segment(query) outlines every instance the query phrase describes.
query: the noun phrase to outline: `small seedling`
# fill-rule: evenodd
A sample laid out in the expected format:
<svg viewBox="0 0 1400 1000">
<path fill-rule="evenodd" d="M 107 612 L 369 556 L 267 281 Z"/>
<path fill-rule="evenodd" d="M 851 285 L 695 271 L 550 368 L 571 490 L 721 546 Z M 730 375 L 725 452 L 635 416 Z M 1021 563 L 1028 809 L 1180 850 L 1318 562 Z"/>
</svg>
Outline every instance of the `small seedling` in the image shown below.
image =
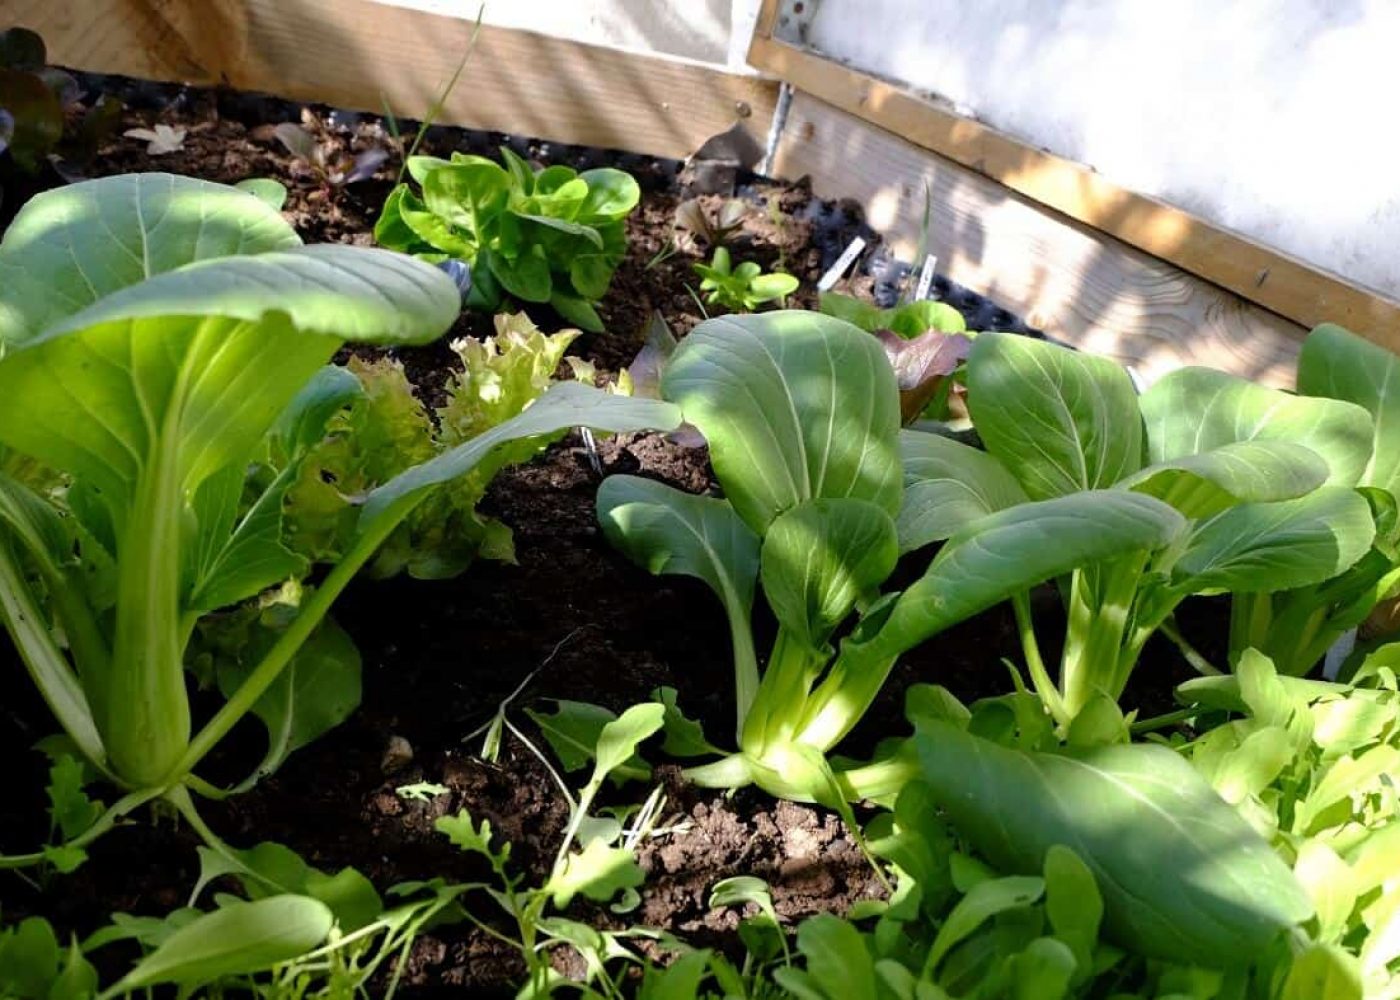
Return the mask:
<svg viewBox="0 0 1400 1000">
<path fill-rule="evenodd" d="M 182 150 L 187 131 L 183 128 L 176 128 L 163 124 L 157 124 L 150 128 L 135 128 L 127 130 L 122 134 L 126 137 L 147 142 L 147 154 L 153 156 L 164 155 Z"/>
<path fill-rule="evenodd" d="M 424 781 L 398 786 L 395 790 L 397 796 L 406 801 L 411 801 L 427 803 L 440 796 L 450 794 L 450 789 L 446 786 L 437 783 Z"/>
<path fill-rule="evenodd" d="M 352 154 L 345 151 L 336 152 L 326 145 L 321 143 L 304 127 L 288 122 L 277 125 L 274 131 L 275 136 L 288 152 L 306 165 L 325 187 L 338 188 L 370 179 L 378 169 L 389 157 L 389 152 L 381 147 Z"/>
<path fill-rule="evenodd" d="M 650 258 L 644 267 L 645 271 L 650 271 L 676 255 L 681 249 L 674 239 L 667 239 L 655 255 Z M 0 122 L 0 127 L 3 127 L 3 122 Z M 4 136 L 0 132 L 0 139 Z"/>
<path fill-rule="evenodd" d="M 707 212 L 699 199 L 691 199 L 679 204 L 675 214 L 675 224 L 709 246 L 716 247 L 724 245 L 741 227 L 748 212 L 748 206 L 741 199 L 730 199 L 724 202 L 712 216 Z"/>
<path fill-rule="evenodd" d="M 799 279 L 789 274 L 778 272 L 764 274 L 760 265 L 749 260 L 733 267 L 728 249 L 717 246 L 709 265 L 693 264 L 694 269 L 703 279 L 700 287 L 708 303 L 723 306 L 735 312 L 753 312 L 763 303 L 782 300 L 799 287 Z"/>
</svg>

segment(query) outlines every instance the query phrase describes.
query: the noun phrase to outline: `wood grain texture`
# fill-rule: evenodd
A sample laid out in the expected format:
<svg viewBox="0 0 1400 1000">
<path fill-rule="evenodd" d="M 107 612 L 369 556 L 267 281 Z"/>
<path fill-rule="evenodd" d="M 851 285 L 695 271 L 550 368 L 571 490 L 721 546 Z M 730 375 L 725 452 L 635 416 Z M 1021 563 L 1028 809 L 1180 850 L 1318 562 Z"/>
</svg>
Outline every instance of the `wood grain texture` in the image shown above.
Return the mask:
<svg viewBox="0 0 1400 1000">
<path fill-rule="evenodd" d="M 801 92 L 793 100 L 774 171 L 787 179 L 810 174 L 815 190 L 824 197 L 852 197 L 861 204 L 872 226 L 888 238 L 902 258 L 913 259 L 922 226 L 925 184 L 932 195 L 927 249 L 938 256 L 938 270 L 1016 312 L 1054 338 L 1129 363 L 1149 381 L 1185 364 L 1207 365 L 1280 386 L 1292 386 L 1296 354 L 1306 329 L 1186 272 L 1020 196 L 999 183 Z"/>
<path fill-rule="evenodd" d="M 1325 321 L 1337 322 L 1393 350 L 1400 351 L 1400 303 L 1156 199 L 1123 189 L 1085 166 L 1041 150 L 884 81 L 757 33 L 750 48 L 749 61 L 804 91 L 995 181 L 1037 202 L 1154 255 L 1295 322 L 1309 327 Z"/>
<path fill-rule="evenodd" d="M 6 21 L 31 27 L 45 35 L 53 61 L 79 69 L 201 84 L 217 83 L 352 109 L 379 111 L 386 105 L 397 115 L 419 118 L 427 113 L 468 47 L 474 25 L 467 19 L 386 6 L 367 0 L 5 0 Z M 438 120 L 443 123 L 671 157 L 683 157 L 742 117 L 755 136 L 766 135 L 776 99 L 777 83 L 733 74 L 684 60 L 637 54 L 516 30 L 483 26 L 471 61 Z"/>
</svg>

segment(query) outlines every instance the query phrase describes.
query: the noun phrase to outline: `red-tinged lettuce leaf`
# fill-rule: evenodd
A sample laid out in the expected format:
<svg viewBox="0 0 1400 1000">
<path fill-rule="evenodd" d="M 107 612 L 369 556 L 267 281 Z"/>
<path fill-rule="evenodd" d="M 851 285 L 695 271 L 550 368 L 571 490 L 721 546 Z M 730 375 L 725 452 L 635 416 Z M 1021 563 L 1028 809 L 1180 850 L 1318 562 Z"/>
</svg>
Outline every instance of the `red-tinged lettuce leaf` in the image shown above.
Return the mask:
<svg viewBox="0 0 1400 1000">
<path fill-rule="evenodd" d="M 967 359 L 973 339 L 961 334 L 951 334 L 931 330 L 912 338 L 907 338 L 892 330 L 882 329 L 874 331 L 894 369 L 899 388 L 902 423 L 907 424 L 918 418 L 937 394 L 947 378 Z"/>
<path fill-rule="evenodd" d="M 0 32 L 0 67 L 23 71 L 36 71 L 44 67 L 47 62 L 46 46 L 41 36 L 35 31 L 21 27 L 12 27 Z"/>
<path fill-rule="evenodd" d="M 41 77 L 34 73 L 0 67 L 0 106 L 6 109 L 13 118 L 12 134 L 8 142 L 8 152 L 21 169 L 33 174 L 43 165 L 45 155 L 62 139 L 64 121 L 62 103 Z"/>
</svg>

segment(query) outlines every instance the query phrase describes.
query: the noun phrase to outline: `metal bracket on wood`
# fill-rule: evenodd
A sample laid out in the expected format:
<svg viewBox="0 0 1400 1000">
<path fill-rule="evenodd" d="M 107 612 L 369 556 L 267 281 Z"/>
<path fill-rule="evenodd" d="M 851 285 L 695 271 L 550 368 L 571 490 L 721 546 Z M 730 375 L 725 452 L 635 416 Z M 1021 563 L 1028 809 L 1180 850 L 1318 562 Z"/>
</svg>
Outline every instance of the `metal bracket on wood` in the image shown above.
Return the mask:
<svg viewBox="0 0 1400 1000">
<path fill-rule="evenodd" d="M 808 43 L 809 28 L 821 0 L 781 0 L 771 34 L 774 39 L 791 44 L 805 47 Z"/>
</svg>

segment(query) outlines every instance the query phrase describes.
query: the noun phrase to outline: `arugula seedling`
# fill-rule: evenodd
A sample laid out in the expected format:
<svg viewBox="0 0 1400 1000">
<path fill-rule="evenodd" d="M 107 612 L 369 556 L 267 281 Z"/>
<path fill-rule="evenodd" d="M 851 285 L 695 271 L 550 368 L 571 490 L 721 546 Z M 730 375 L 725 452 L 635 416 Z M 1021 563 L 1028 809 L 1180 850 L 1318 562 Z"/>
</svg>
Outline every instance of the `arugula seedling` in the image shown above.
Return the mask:
<svg viewBox="0 0 1400 1000">
<path fill-rule="evenodd" d="M 436 263 L 454 258 L 472 265 L 468 307 L 498 312 L 508 299 L 549 304 L 568 322 L 589 332 L 600 332 L 604 325 L 591 304 L 602 298 L 626 252 L 626 219 L 640 202 L 640 187 L 628 173 L 607 167 L 580 173 L 559 164 L 538 171 L 507 147 L 501 147 L 504 166 L 482 157 L 453 152 L 450 161 L 428 156 L 410 156 L 406 164 L 413 183 L 401 183 L 387 198 L 375 227 L 375 242 Z"/>
<path fill-rule="evenodd" d="M 308 129 L 294 123 L 286 122 L 275 126 L 274 135 L 288 152 L 307 167 L 324 187 L 337 189 L 371 179 L 375 173 L 389 158 L 389 152 L 381 147 L 354 153 L 348 151 L 334 152 L 330 146 L 320 142 Z"/>
<path fill-rule="evenodd" d="M 782 300 L 800 286 L 796 276 L 783 273 L 763 273 L 760 265 L 750 260 L 732 268 L 729 251 L 724 246 L 716 246 L 709 265 L 696 263 L 691 266 L 703 279 L 700 286 L 707 303 L 720 305 L 734 312 L 751 312 L 764 303 Z"/>
<path fill-rule="evenodd" d="M 640 963 L 639 957 L 624 945 L 629 937 L 659 937 L 646 931 L 600 931 L 585 924 L 547 913 L 551 907 L 563 911 L 577 895 L 603 903 L 622 897 L 613 912 L 624 912 L 637 904 L 636 890 L 645 877 L 634 856 L 637 843 L 654 830 L 661 802 L 657 788 L 629 829 L 617 820 L 592 816 L 589 810 L 610 774 L 636 759 L 637 747 L 662 727 L 663 705 L 645 702 L 598 726 L 581 756 L 595 761 L 589 781 L 575 798 L 556 773 L 556 781 L 570 808 L 569 822 L 548 878 L 540 885 L 532 886 L 510 866 L 510 844 L 493 845 L 494 834 L 489 820 L 475 821 L 466 809 L 437 821 L 435 827 L 462 850 L 481 855 L 491 866 L 501 888 L 491 890 L 492 898 L 515 924 L 517 937 L 507 940 L 517 948 L 529 974 L 519 996 L 546 997 L 564 980 L 550 964 L 549 951 L 561 946 L 573 946 L 587 964 L 586 985 L 602 997 L 622 999 L 621 983 L 610 975 L 606 965 L 617 958 Z"/>
<path fill-rule="evenodd" d="M 733 647 L 737 753 L 689 772 L 702 783 L 727 787 L 755 783 L 777 794 L 844 808 L 846 797 L 882 794 L 909 772 L 907 760 L 866 772 L 832 771 L 823 758 L 863 716 L 901 653 L 956 623 L 1035 584 L 1092 563 L 1165 547 L 1182 529 L 1182 518 L 1160 499 L 1121 491 L 1092 491 L 958 523 L 958 512 L 947 511 L 948 533 L 957 535 L 931 564 L 925 576 L 902 594 L 880 593 L 902 549 L 898 518 L 907 500 L 900 458 L 899 397 L 894 374 L 877 340 L 841 320 L 813 313 L 776 312 L 706 320 L 681 342 L 662 373 L 661 392 L 709 442 L 711 460 L 726 499 L 693 496 L 649 480 L 613 475 L 599 488 L 598 513 L 608 540 L 649 571 L 699 577 L 719 595 L 728 617 Z M 780 627 L 762 672 L 750 620 L 759 582 Z"/>
<path fill-rule="evenodd" d="M 397 475 L 365 496 L 352 544 L 271 644 L 237 681 L 223 706 L 197 729 L 186 687 L 184 656 L 199 619 L 303 572 L 305 562 L 282 544 L 281 501 L 291 477 L 280 473 L 239 517 L 247 464 L 272 435 L 294 456 L 321 440 L 327 419 L 344 404 L 345 371 L 323 367 L 347 337 L 380 344 L 423 343 L 441 334 L 459 315 L 459 290 L 440 270 L 396 254 L 343 246 L 304 247 L 273 209 L 241 191 L 197 181 L 150 174 L 107 178 L 43 194 L 24 208 L 0 244 L 0 444 L 68 477 L 64 492 L 45 494 L 10 476 L 0 476 L 0 616 L 37 688 L 75 750 L 124 795 L 68 846 L 83 847 L 147 801 L 166 799 L 204 836 L 190 793 L 224 795 L 192 772 L 248 712 L 304 740 L 320 706 L 305 696 L 306 663 L 325 655 L 344 658 L 325 619 L 333 601 L 409 515 L 443 486 L 473 472 L 501 446 L 578 426 L 614 431 L 677 426 L 676 408 L 658 401 L 627 399 L 573 383 L 553 387 L 524 412 Z M 0 857 L 0 868 L 37 864 L 47 854 Z M 93 405 L 73 408 L 74 393 Z"/>
</svg>

